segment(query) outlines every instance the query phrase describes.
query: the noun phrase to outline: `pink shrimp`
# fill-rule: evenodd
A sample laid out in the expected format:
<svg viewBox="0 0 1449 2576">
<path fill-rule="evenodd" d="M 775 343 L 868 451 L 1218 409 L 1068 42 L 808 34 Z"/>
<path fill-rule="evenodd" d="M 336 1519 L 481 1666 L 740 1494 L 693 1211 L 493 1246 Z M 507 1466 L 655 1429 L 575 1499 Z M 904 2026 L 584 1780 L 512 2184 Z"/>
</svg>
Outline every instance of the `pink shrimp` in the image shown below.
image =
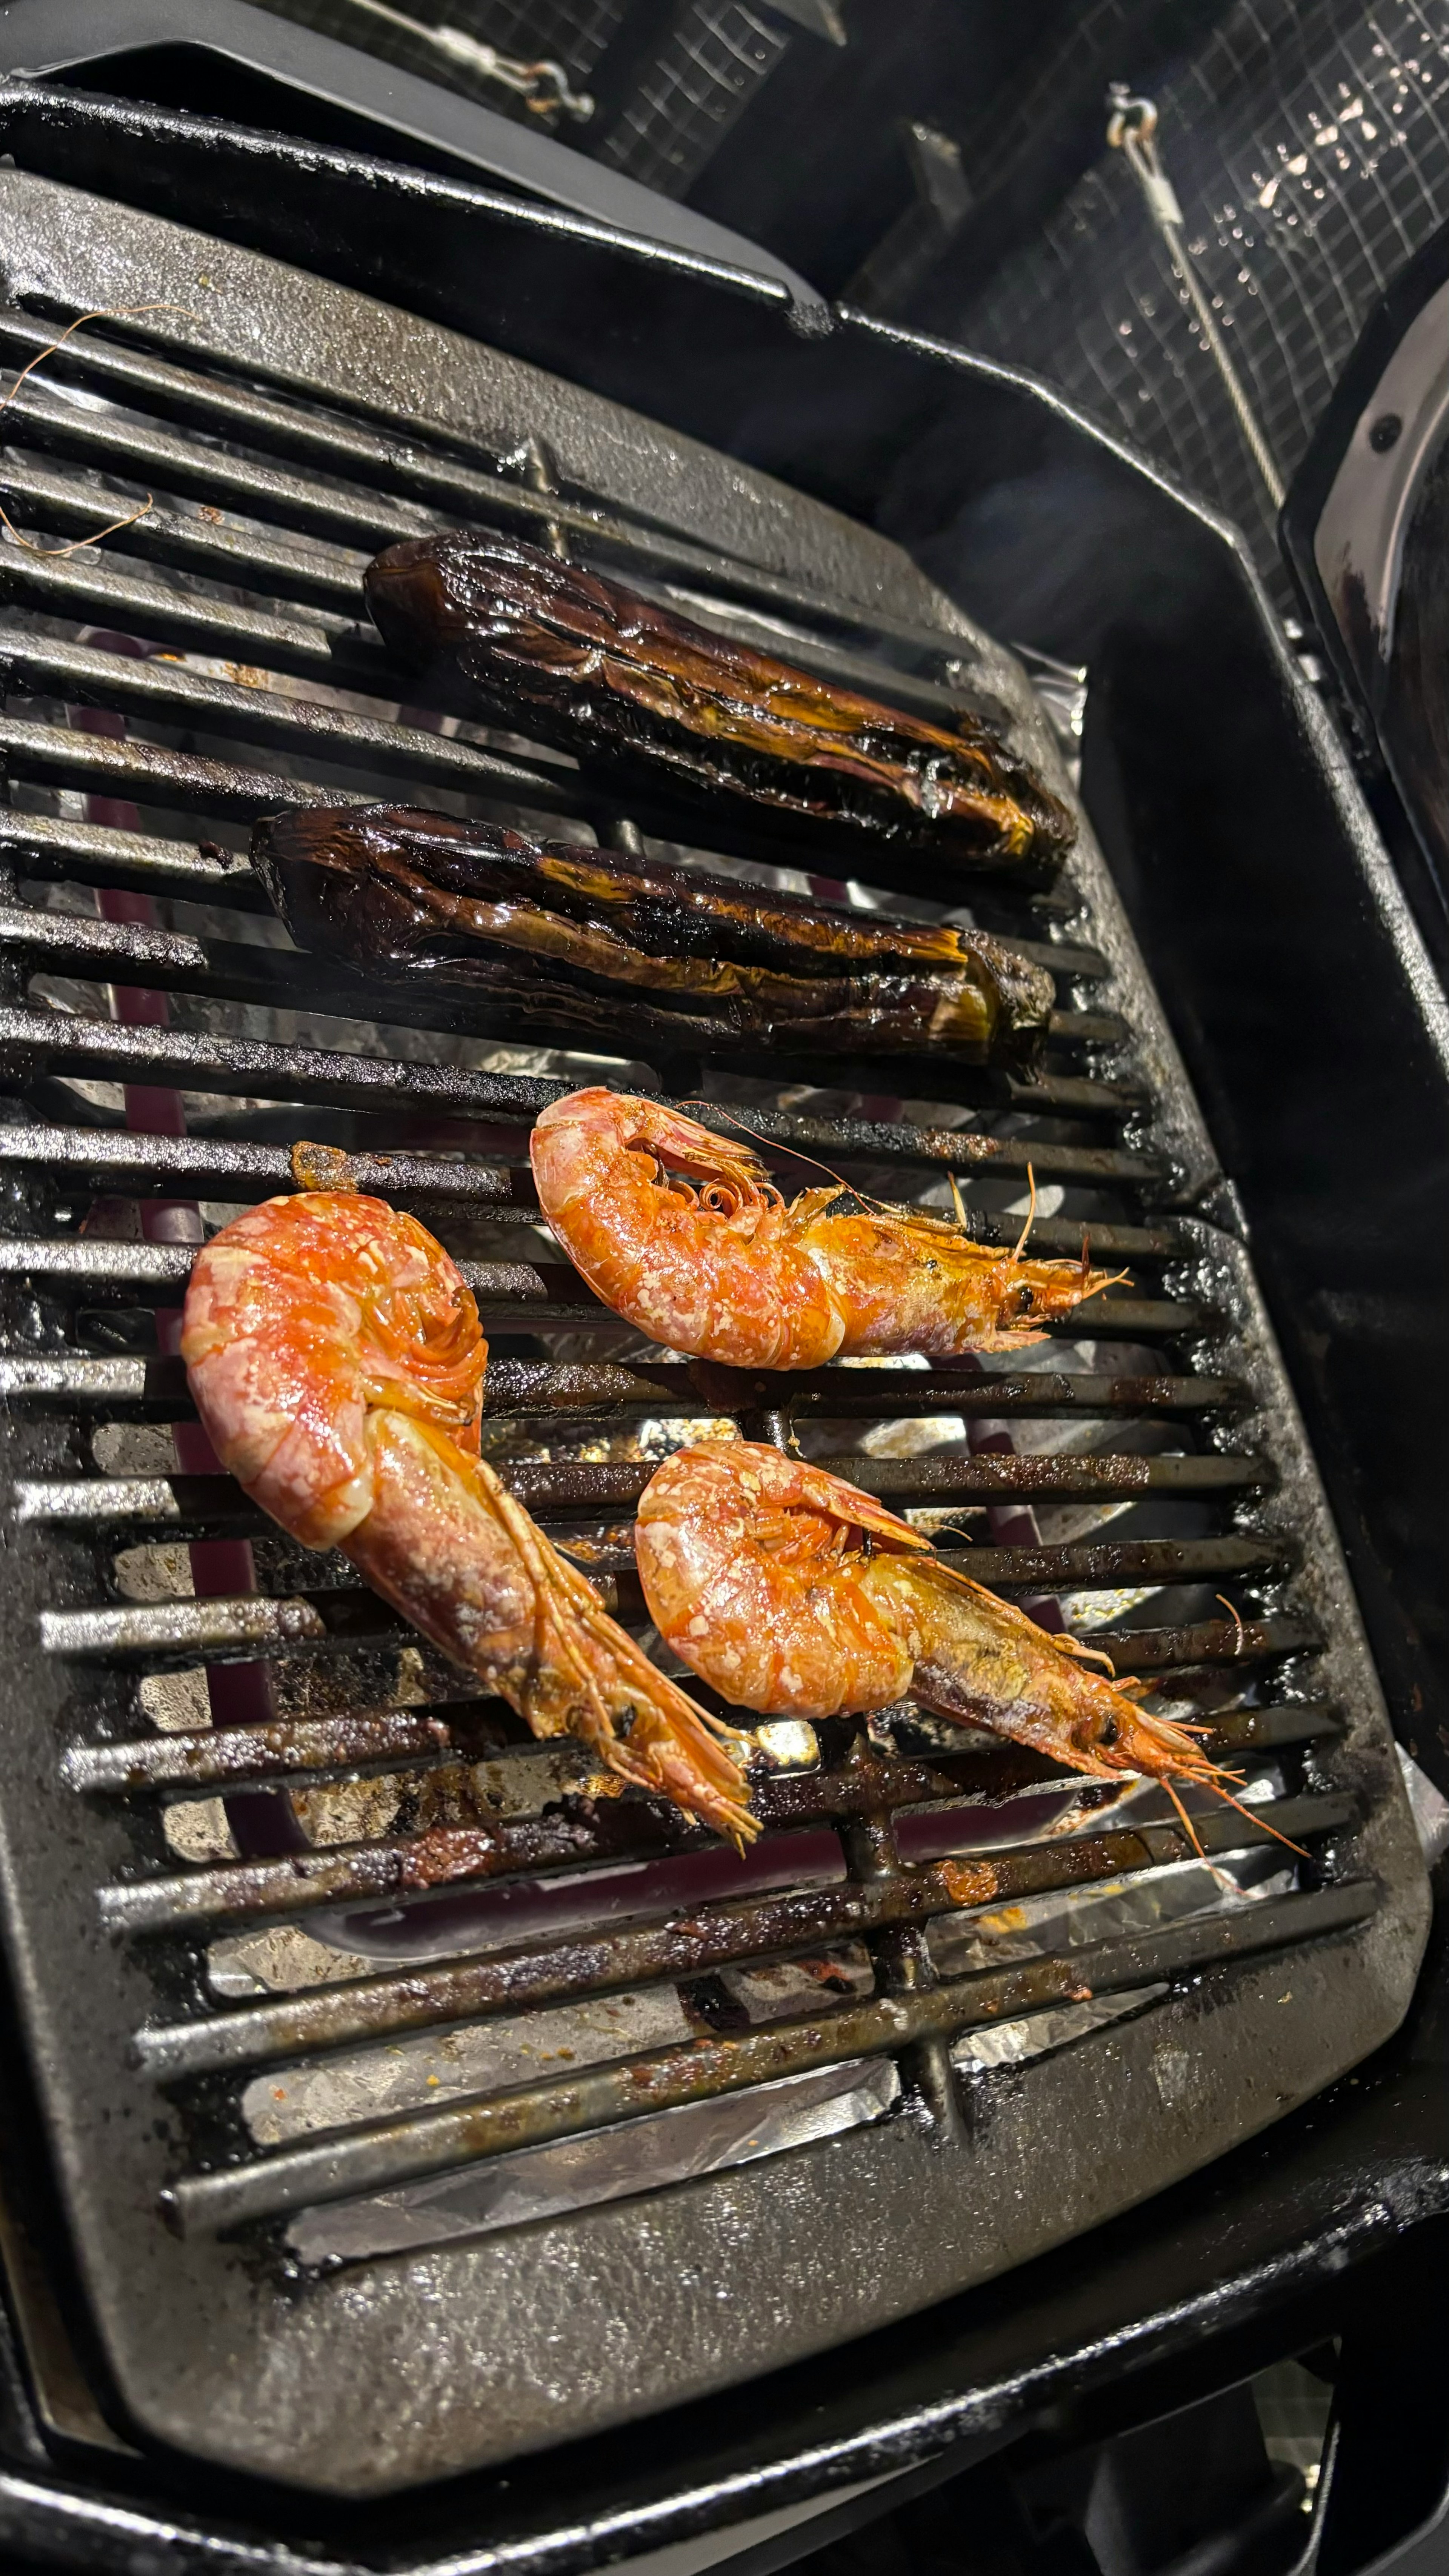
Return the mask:
<svg viewBox="0 0 1449 2576">
<path fill-rule="evenodd" d="M 926 1539 L 866 1494 L 813 1465 L 752 1442 L 710 1441 L 676 1452 L 656 1472 L 639 1504 L 636 1552 L 647 1605 L 663 1639 L 693 1671 L 737 1705 L 770 1715 L 815 1719 L 882 1707 L 908 1694 L 932 1710 L 1033 1747 L 1069 1768 L 1095 1776 L 1136 1773 L 1190 1783 L 1229 1798 L 1240 1777 L 1213 1764 L 1189 1730 L 1134 1704 L 1140 1685 L 1090 1670 L 1077 1640 L 1050 1635 L 1023 1613 L 941 1562 Z"/>
<path fill-rule="evenodd" d="M 922 1353 L 945 1358 L 972 1349 L 1014 1349 L 1045 1338 L 1039 1327 L 1112 1282 L 1082 1261 L 1036 1261 L 974 1243 L 961 1224 L 915 1209 L 864 1201 L 840 1184 L 806 1190 L 787 1205 L 753 1150 L 653 1101 L 594 1087 L 550 1104 L 535 1124 L 530 1152 L 541 1206 L 555 1235 L 589 1284 L 612 1310 L 664 1346 L 739 1368 L 811 1369 L 839 1355 Z"/>
<path fill-rule="evenodd" d="M 447 1655 L 507 1699 L 538 1735 L 577 1734 L 618 1778 L 665 1797 L 741 1844 L 758 1830 L 730 1744 L 749 1741 L 699 1710 L 607 1615 L 588 1580 L 558 1554 L 478 1454 L 487 1348 L 472 1295 L 445 1250 L 412 1218 L 355 1191 L 327 1190 L 275 1198 L 237 1218 L 200 1251 L 186 1298 L 182 1350 L 198 1411 L 218 1456 L 252 1498 L 307 1547 L 341 1549 L 374 1588 Z M 322 1158 L 298 1148 L 299 1177 Z"/>
</svg>

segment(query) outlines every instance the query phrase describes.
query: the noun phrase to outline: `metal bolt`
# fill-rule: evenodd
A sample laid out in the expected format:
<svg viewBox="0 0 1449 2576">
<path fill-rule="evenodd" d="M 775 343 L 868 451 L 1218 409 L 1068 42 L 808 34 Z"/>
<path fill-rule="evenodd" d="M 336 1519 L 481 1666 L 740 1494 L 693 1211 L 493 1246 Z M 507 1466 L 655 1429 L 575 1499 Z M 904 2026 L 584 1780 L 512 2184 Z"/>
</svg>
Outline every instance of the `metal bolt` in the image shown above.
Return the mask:
<svg viewBox="0 0 1449 2576">
<path fill-rule="evenodd" d="M 1400 416 L 1392 413 L 1385 413 L 1375 420 L 1369 431 L 1369 445 L 1375 453 L 1386 453 L 1396 444 L 1401 434 L 1403 425 Z"/>
</svg>

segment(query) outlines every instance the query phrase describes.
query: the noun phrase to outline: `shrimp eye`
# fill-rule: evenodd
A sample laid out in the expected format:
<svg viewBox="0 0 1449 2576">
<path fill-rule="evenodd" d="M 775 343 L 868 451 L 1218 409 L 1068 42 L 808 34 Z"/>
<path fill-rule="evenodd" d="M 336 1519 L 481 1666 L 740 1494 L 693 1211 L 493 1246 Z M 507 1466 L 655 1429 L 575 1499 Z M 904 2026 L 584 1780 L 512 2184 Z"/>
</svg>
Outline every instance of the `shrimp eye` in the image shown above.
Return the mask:
<svg viewBox="0 0 1449 2576">
<path fill-rule="evenodd" d="M 1115 1717 L 1109 1715 L 1103 1723 L 1098 1739 L 1100 1746 L 1110 1750 L 1119 1740 L 1121 1729 Z"/>
</svg>

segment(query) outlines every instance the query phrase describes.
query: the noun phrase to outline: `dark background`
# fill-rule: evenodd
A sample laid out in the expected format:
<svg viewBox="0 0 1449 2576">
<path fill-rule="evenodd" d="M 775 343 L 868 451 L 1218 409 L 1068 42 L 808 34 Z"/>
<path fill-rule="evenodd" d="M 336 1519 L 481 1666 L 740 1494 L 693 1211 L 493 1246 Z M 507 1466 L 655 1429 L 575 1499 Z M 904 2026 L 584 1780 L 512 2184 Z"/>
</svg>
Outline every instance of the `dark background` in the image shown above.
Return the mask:
<svg viewBox="0 0 1449 2576">
<path fill-rule="evenodd" d="M 521 57 L 552 56 L 595 105 L 587 120 L 557 122 L 558 139 L 766 245 L 823 290 L 1047 375 L 1113 431 L 1130 437 L 1246 528 L 1283 604 L 1292 604 L 1266 504 L 1220 386 L 1126 166 L 1105 144 L 1105 89 L 1115 79 L 1152 93 L 1162 112 L 1161 144 L 1222 326 L 1286 477 L 1290 479 L 1369 310 L 1392 276 L 1449 216 L 1449 10 L 1433 0 L 1028 0 L 458 0 L 410 0 L 403 14 L 364 0 L 266 0 L 278 12 L 531 121 L 507 91 L 446 61 L 428 34 L 443 23 Z"/>
</svg>

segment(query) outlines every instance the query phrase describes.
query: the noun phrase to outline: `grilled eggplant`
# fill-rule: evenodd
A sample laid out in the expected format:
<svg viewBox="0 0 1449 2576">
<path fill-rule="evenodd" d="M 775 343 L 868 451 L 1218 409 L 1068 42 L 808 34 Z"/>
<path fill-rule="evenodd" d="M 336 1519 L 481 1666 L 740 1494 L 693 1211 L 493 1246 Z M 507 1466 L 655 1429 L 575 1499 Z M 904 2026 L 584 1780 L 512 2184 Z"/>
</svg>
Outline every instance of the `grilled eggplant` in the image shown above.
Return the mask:
<svg viewBox="0 0 1449 2576">
<path fill-rule="evenodd" d="M 502 826 L 381 805 L 286 810 L 256 824 L 251 856 L 288 928 L 303 947 L 340 959 L 371 981 L 478 1007 L 531 1032 L 585 1035 L 625 1050 L 796 1051 L 849 1056 L 948 1049 L 962 1062 L 1023 1069 L 1038 1052 L 1054 996 L 1049 974 L 987 933 L 840 913 L 725 878 L 589 846 L 536 842 Z"/>
<path fill-rule="evenodd" d="M 514 730 L 561 747 L 621 787 L 659 800 L 812 846 L 845 875 L 883 851 L 938 859 L 1038 886 L 1051 882 L 1075 836 L 1070 813 L 981 721 L 965 713 L 949 728 L 824 683 L 796 667 L 722 637 L 602 577 L 502 535 L 458 532 L 393 545 L 370 565 L 365 584 L 369 607 L 391 650 L 413 665 L 452 664 L 469 706 Z"/>
</svg>

